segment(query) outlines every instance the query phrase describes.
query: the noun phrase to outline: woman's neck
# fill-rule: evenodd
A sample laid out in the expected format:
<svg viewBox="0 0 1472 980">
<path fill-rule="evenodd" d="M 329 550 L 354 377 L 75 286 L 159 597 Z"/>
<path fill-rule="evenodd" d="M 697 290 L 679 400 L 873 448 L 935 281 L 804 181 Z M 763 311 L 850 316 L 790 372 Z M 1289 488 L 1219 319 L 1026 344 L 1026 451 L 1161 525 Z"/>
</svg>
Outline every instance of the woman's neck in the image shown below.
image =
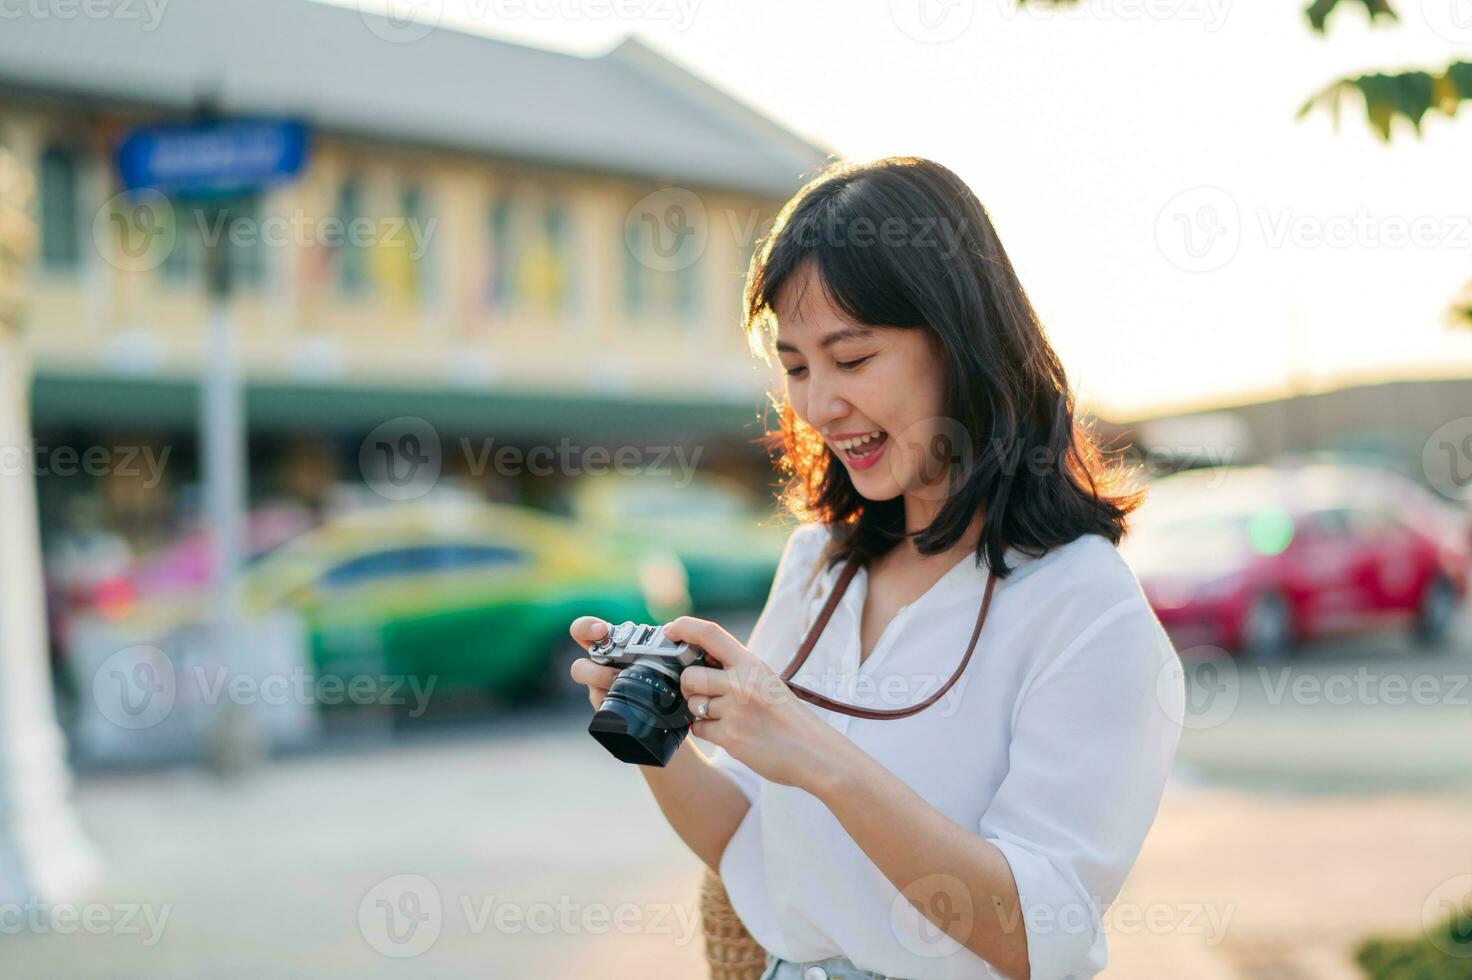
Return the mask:
<svg viewBox="0 0 1472 980">
<path fill-rule="evenodd" d="M 984 516 L 979 512 L 974 515 L 966 531 L 956 543 L 942 555 L 922 555 L 917 551 L 913 537 L 929 525 L 941 509 L 942 501 L 919 500 L 907 494 L 904 498 L 906 537 L 892 552 L 892 556 L 906 562 L 955 562 L 962 554 L 975 552 L 981 537 Z"/>
</svg>

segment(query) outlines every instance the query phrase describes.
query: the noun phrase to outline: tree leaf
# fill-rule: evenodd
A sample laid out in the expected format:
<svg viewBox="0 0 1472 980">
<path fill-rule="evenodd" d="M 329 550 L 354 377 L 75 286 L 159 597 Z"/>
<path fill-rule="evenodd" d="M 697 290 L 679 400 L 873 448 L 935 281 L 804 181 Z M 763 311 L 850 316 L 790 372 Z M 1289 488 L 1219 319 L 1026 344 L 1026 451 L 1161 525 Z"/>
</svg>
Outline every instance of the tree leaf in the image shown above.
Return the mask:
<svg viewBox="0 0 1472 980">
<path fill-rule="evenodd" d="M 1472 62 L 1454 62 L 1438 75 L 1418 69 L 1394 74 L 1373 73 L 1339 79 L 1306 100 L 1297 114 L 1300 119 L 1317 107 L 1331 111 L 1337 120 L 1341 103 L 1352 92 L 1363 98 L 1367 119 L 1376 133 L 1387 143 L 1393 138 L 1395 119 L 1404 119 L 1419 136 L 1424 118 L 1428 112 L 1438 112 L 1448 117 L 1454 117 L 1461 103 L 1472 97 Z"/>
<path fill-rule="evenodd" d="M 1313 30 L 1321 34 L 1326 33 L 1326 23 L 1329 16 L 1344 0 L 1315 0 L 1306 8 L 1305 13 Z M 1400 19 L 1388 0 L 1346 0 L 1363 6 L 1372 25 L 1380 16 L 1392 21 Z"/>
</svg>

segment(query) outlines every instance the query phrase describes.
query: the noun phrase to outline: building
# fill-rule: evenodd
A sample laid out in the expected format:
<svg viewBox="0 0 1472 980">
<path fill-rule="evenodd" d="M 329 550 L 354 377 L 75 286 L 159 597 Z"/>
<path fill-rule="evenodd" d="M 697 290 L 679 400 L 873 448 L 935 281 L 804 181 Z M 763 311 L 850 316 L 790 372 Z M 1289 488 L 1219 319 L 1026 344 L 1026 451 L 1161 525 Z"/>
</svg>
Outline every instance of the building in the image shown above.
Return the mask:
<svg viewBox="0 0 1472 980">
<path fill-rule="evenodd" d="M 1130 448 L 1157 469 L 1224 464 L 1254 464 L 1321 453 L 1370 461 L 1437 488 L 1443 495 L 1464 497 L 1470 477 L 1462 469 L 1472 455 L 1463 443 L 1472 396 L 1472 380 L 1457 378 L 1427 378 L 1360 384 L 1250 403 L 1131 420 L 1099 421 L 1098 432 L 1109 442 Z"/>
<path fill-rule="evenodd" d="M 310 0 L 179 0 L 164 7 L 109 8 L 107 18 L 24 15 L 0 29 L 0 142 L 39 176 L 35 217 L 41 230 L 22 333 L 34 365 L 33 410 L 38 443 L 170 446 L 173 490 L 190 481 L 204 322 L 209 312 L 204 273 L 205 242 L 222 241 L 236 286 L 231 307 L 244 377 L 255 494 L 291 486 L 306 493 L 352 473 L 363 435 L 398 415 L 423 418 L 445 436 L 491 437 L 502 443 L 699 443 L 714 464 L 751 465 L 769 373 L 748 351 L 738 325 L 742 279 L 754 243 L 785 199 L 828 157 L 825 149 L 784 129 L 632 38 L 599 58 L 561 54 L 440 28 L 406 40 L 383 18 Z M 132 127 L 200 115 L 303 119 L 314 134 L 310 164 L 302 179 L 212 213 L 146 196 L 118 197 L 114 151 Z M 118 516 L 152 524 L 172 498 L 112 480 L 108 492 Z M 58 506 L 42 474 L 42 507 Z"/>
</svg>

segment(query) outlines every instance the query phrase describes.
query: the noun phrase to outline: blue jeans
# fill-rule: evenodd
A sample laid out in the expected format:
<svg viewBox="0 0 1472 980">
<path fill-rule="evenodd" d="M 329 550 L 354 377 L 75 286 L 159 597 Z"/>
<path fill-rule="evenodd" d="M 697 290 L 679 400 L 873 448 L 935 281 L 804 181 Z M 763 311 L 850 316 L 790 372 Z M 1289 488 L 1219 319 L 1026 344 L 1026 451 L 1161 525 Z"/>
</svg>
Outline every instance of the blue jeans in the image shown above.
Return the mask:
<svg viewBox="0 0 1472 980">
<path fill-rule="evenodd" d="M 818 961 L 796 962 L 781 960 L 768 952 L 766 959 L 766 967 L 759 980 L 887 980 L 883 975 L 856 967 L 852 962 L 843 957 L 834 957 Z"/>
</svg>

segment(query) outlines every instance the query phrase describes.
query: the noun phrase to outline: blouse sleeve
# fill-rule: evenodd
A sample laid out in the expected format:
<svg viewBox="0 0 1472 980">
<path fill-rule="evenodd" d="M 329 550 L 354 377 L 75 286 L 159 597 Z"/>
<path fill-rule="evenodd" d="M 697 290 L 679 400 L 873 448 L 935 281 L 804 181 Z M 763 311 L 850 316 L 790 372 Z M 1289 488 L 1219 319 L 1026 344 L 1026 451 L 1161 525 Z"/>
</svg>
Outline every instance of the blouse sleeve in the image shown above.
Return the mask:
<svg viewBox="0 0 1472 980">
<path fill-rule="evenodd" d="M 772 637 L 780 634 L 779 621 L 786 623 L 799 621 L 803 610 L 803 597 L 808 587 L 809 577 L 827 534 L 826 527 L 819 522 L 798 526 L 788 538 L 766 602 L 745 645 L 771 664 L 772 660 Z M 747 766 L 733 757 L 723 747 L 713 746 L 706 754 L 711 764 L 727 773 L 751 803 L 759 796 L 760 777 Z"/>
<path fill-rule="evenodd" d="M 1039 663 L 1022 689 L 1013 711 L 1008 771 L 979 824 L 980 835 L 1003 851 L 1018 887 L 1032 980 L 1059 980 L 1075 975 L 1100 937 L 1102 914 L 1116 897 L 1154 819 L 1175 752 L 1184 708 L 1183 672 L 1170 642 L 1142 597 L 1131 597 L 1105 610 L 1055 658 Z"/>
</svg>

